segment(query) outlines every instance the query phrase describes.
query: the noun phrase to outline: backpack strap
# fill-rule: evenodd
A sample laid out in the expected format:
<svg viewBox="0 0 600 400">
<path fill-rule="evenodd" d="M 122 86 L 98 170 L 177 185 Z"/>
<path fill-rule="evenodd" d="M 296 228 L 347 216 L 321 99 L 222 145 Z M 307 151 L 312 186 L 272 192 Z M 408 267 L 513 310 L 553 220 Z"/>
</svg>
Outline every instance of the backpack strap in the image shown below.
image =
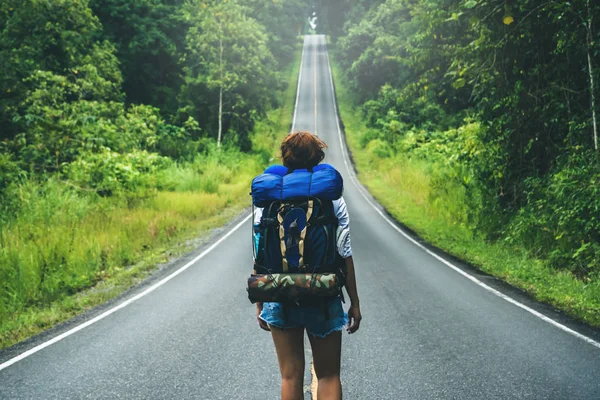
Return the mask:
<svg viewBox="0 0 600 400">
<path fill-rule="evenodd" d="M 299 266 L 303 266 L 304 264 L 304 245 L 306 234 L 308 227 L 308 222 L 311 218 L 313 213 L 313 208 L 314 204 L 313 200 L 309 200 L 308 202 L 308 206 L 306 214 L 306 221 L 307 221 L 306 225 L 300 234 L 300 240 L 299 245 L 300 257 Z"/>
<path fill-rule="evenodd" d="M 290 270 L 286 256 L 287 251 L 285 227 L 283 222 L 284 218 L 282 210 L 285 206 L 282 204 L 277 214 L 277 219 L 279 223 L 279 229 L 280 249 L 282 257 L 282 269 L 285 274 Z M 305 239 L 308 227 L 308 222 L 312 217 L 314 206 L 314 200 L 310 199 L 307 203 L 306 222 L 307 222 L 303 229 L 298 234 L 298 249 L 300 257 L 299 260 L 299 267 L 304 266 L 304 251 Z"/>
<path fill-rule="evenodd" d="M 312 199 L 308 201 L 308 206 L 306 216 L 307 221 L 309 221 L 311 218 L 313 213 L 314 201 Z"/>
<path fill-rule="evenodd" d="M 277 217 L 279 224 L 279 233 L 280 245 L 280 249 L 282 256 L 282 269 L 284 273 L 287 273 L 289 268 L 288 269 L 288 264 L 287 260 L 285 256 L 287 251 L 285 239 L 285 231 L 283 223 L 283 218 L 281 210 L 281 208 L 277 215 Z"/>
</svg>

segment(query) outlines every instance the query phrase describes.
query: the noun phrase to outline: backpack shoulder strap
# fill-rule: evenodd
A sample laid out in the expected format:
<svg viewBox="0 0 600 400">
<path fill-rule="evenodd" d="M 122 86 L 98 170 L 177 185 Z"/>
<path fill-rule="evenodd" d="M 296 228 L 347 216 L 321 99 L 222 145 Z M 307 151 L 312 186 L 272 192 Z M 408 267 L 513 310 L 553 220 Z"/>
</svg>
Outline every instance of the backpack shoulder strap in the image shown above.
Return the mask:
<svg viewBox="0 0 600 400">
<path fill-rule="evenodd" d="M 284 273 L 288 272 L 289 268 L 288 255 L 288 248 L 292 245 L 297 248 L 298 256 L 298 267 L 304 267 L 304 252 L 306 235 L 309 222 L 313 214 L 314 206 L 314 200 L 308 199 L 306 211 L 300 207 L 290 207 L 286 204 L 282 204 L 277 213 L 277 220 L 279 224 L 279 230 L 280 250 L 282 258 L 282 268 Z M 297 213 L 305 213 L 303 216 Z"/>
</svg>

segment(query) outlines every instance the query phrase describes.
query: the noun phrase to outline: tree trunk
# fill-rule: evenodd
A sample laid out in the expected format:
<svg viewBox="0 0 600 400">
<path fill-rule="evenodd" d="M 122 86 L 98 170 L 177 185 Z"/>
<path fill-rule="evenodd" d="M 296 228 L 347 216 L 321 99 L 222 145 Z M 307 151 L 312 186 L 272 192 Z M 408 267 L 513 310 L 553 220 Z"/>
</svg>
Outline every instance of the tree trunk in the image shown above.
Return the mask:
<svg viewBox="0 0 600 400">
<path fill-rule="evenodd" d="M 219 65 L 220 75 L 219 100 L 218 123 L 218 139 L 217 146 L 219 149 L 221 145 L 222 131 L 222 125 L 223 103 L 223 70 L 222 66 L 223 52 L 223 44 L 221 36 L 219 39 L 219 43 L 220 49 L 219 47 L 220 54 Z"/>
<path fill-rule="evenodd" d="M 587 56 L 588 64 L 589 80 L 591 100 L 591 105 L 593 128 L 593 132 L 594 146 L 595 150 L 598 150 L 598 141 L 597 128 L 596 109 L 595 88 L 593 70 L 592 61 L 590 53 L 592 44 L 592 17 L 590 5 L 590 1 L 587 0 L 587 15 L 588 17 L 586 26 L 587 34 Z"/>
<path fill-rule="evenodd" d="M 591 58 L 588 49 L 588 62 L 589 74 L 591 93 L 591 104 L 592 112 L 593 130 L 594 146 L 595 150 L 598 150 L 598 146 L 597 123 L 596 114 L 595 107 L 596 109 L 595 103 L 594 82 L 592 70 Z"/>
</svg>

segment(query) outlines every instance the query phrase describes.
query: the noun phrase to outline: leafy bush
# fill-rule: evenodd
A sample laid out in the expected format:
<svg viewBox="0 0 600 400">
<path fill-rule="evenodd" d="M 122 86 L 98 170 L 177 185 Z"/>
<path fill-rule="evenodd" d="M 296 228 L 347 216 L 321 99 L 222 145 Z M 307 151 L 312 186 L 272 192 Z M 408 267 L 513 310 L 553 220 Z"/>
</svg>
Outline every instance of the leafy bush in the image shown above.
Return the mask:
<svg viewBox="0 0 600 400">
<path fill-rule="evenodd" d="M 375 139 L 370 141 L 366 147 L 366 150 L 377 157 L 382 159 L 391 157 L 394 153 L 391 145 L 387 142 L 380 139 Z"/>
<path fill-rule="evenodd" d="M 0 137 L 12 139 L 16 133 L 25 131 L 32 122 L 41 122 L 30 118 L 26 118 L 25 113 L 39 118 L 42 110 L 26 111 L 34 102 L 42 107 L 47 106 L 55 110 L 62 101 L 74 102 L 83 100 L 92 101 L 117 101 L 121 99 L 121 77 L 118 61 L 114 54 L 114 46 L 102 39 L 102 26 L 92 12 L 88 0 L 53 0 L 45 1 L 23 0 L 5 0 L 0 3 L 0 63 L 4 72 L 0 77 L 0 121 L 3 128 Z M 57 86 L 64 86 L 69 93 L 67 97 L 58 96 Z M 44 87 L 44 82 L 48 83 L 48 87 Z"/>
<path fill-rule="evenodd" d="M 0 225 L 5 220 L 10 219 L 16 211 L 18 207 L 18 199 L 13 195 L 12 191 L 15 187 L 26 179 L 26 173 L 20 169 L 10 154 L 0 153 Z"/>
<path fill-rule="evenodd" d="M 19 183 L 26 175 L 24 171 L 19 168 L 17 164 L 13 159 L 12 154 L 2 153 L 0 151 L 0 195 L 10 186 Z"/>
<path fill-rule="evenodd" d="M 176 160 L 187 161 L 192 161 L 200 154 L 204 153 L 207 149 L 211 140 L 207 138 L 202 138 L 197 140 L 193 140 L 194 136 L 198 136 L 200 131 L 197 121 L 190 117 L 182 127 L 166 124 L 159 125 L 157 132 L 156 143 L 154 147 L 157 152 L 162 155 Z"/>
<path fill-rule="evenodd" d="M 427 161 L 431 169 L 431 174 L 429 200 L 432 204 L 439 203 L 433 208 L 446 208 L 450 219 L 454 223 L 459 223 L 472 229 L 479 227 L 483 210 L 481 193 L 482 185 L 476 178 L 476 169 L 484 147 L 479 139 L 481 128 L 480 123 L 467 121 L 466 124 L 456 129 L 450 129 L 442 132 L 410 131 L 403 140 L 399 141 L 397 146 L 399 150 L 405 152 L 410 157 L 414 157 Z"/>
<path fill-rule="evenodd" d="M 37 71 L 27 79 L 31 86 L 22 104 L 23 114 L 15 116 L 15 120 L 24 123 L 25 130 L 17 135 L 9 145 L 19 160 L 31 170 L 44 171 L 48 170 L 55 171 L 59 170 L 63 164 L 73 161 L 83 152 L 96 150 L 103 146 L 115 147 L 115 142 L 126 143 L 130 136 L 121 131 L 120 137 L 118 126 L 113 121 L 123 118 L 124 112 L 122 103 L 111 101 L 103 101 L 111 98 L 115 89 L 114 84 L 99 77 L 91 66 L 85 71 L 74 70 L 70 76 L 65 76 L 46 71 Z"/>
<path fill-rule="evenodd" d="M 69 165 L 66 171 L 67 178 L 78 186 L 87 189 L 92 189 L 102 196 L 108 196 L 117 195 L 124 192 L 134 193 L 143 189 L 152 189 L 157 186 L 156 177 L 157 172 L 166 168 L 173 162 L 168 158 L 144 151 L 138 151 L 122 154 L 106 149 L 102 152 L 86 154 Z"/>
<path fill-rule="evenodd" d="M 58 171 L 84 154 L 102 152 L 106 149 L 121 153 L 131 152 L 140 150 L 157 151 L 161 154 L 178 159 L 183 158 L 191 159 L 206 146 L 203 142 L 192 141 L 191 134 L 198 135 L 199 130 L 197 122 L 190 118 L 182 127 L 167 124 L 161 117 L 158 109 L 143 105 L 132 105 L 126 109 L 123 103 L 80 99 L 89 92 L 85 87 L 91 82 L 98 86 L 102 86 L 102 81 L 83 79 L 84 74 L 80 72 L 75 79 L 39 70 L 30 79 L 36 83 L 24 102 L 26 131 L 18 135 L 9 143 L 9 147 L 26 169 L 36 171 Z M 79 98 L 75 101 L 68 101 L 72 98 Z"/>
<path fill-rule="evenodd" d="M 545 179 L 528 179 L 527 184 L 527 204 L 521 208 L 507 229 L 509 242 L 523 244 L 534 254 L 548 259 L 552 266 L 563 269 L 567 269 L 579 276 L 600 275 L 600 161 L 594 151 L 583 151 L 579 149 L 572 149 L 572 153 L 560 159 L 555 170 Z"/>
</svg>

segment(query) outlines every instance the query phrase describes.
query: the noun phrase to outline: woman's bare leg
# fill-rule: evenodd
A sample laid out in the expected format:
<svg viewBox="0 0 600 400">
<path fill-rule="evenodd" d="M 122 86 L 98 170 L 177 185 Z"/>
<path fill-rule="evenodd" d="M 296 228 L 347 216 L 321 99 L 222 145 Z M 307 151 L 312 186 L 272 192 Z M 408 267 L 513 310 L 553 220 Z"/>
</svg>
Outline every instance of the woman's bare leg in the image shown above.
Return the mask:
<svg viewBox="0 0 600 400">
<path fill-rule="evenodd" d="M 318 385 L 317 396 L 318 400 L 342 400 L 342 388 L 340 378 L 341 348 L 341 332 L 334 332 L 323 338 L 309 335 L 312 350 L 315 373 L 318 380 Z"/>
<path fill-rule="evenodd" d="M 303 391 L 303 383 L 305 362 L 304 355 L 304 328 L 293 328 L 283 330 L 274 326 L 270 326 L 275 346 L 282 378 L 282 400 L 303 400 L 304 396 Z"/>
</svg>

